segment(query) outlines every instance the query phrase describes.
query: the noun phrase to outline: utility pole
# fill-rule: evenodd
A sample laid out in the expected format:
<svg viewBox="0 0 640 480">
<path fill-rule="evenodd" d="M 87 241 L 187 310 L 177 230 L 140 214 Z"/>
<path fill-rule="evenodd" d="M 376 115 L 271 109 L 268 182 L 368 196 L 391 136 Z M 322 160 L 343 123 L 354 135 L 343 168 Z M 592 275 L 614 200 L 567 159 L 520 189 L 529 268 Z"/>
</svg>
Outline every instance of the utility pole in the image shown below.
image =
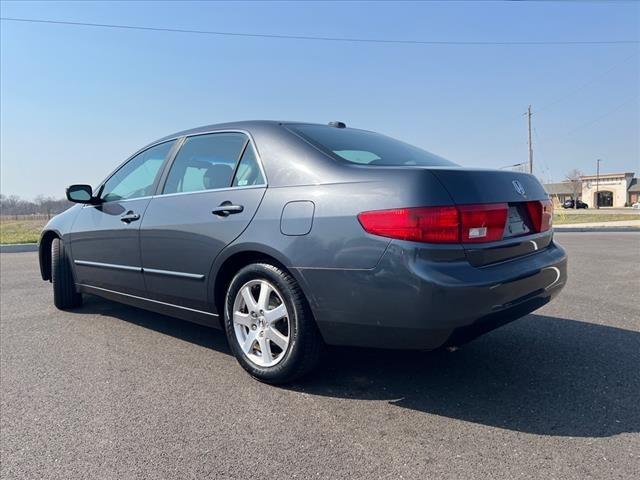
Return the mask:
<svg viewBox="0 0 640 480">
<path fill-rule="evenodd" d="M 600 205 L 599 206 L 600 201 L 599 194 L 599 165 L 602 160 L 601 159 L 597 159 L 597 166 L 596 185 L 596 209 L 599 209 Z"/>
<path fill-rule="evenodd" d="M 529 157 L 529 173 L 533 175 L 533 158 L 532 137 L 532 131 L 531 120 L 532 114 L 531 109 L 531 105 L 529 105 L 527 114 L 528 118 L 528 135 Z"/>
</svg>

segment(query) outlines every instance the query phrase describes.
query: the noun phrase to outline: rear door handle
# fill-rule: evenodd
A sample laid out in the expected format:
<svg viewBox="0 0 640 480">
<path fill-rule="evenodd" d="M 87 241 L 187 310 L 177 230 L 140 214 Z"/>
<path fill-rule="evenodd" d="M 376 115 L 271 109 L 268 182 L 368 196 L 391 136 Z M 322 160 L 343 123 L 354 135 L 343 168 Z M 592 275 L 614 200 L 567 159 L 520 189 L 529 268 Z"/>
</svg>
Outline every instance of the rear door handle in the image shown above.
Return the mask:
<svg viewBox="0 0 640 480">
<path fill-rule="evenodd" d="M 122 222 L 127 223 L 127 224 L 140 219 L 140 215 L 132 211 L 128 211 L 128 212 L 121 216 L 120 218 Z"/>
<path fill-rule="evenodd" d="M 225 201 L 211 211 L 214 214 L 222 217 L 226 217 L 232 214 L 241 213 L 245 208 L 241 205 L 234 205 L 229 201 Z"/>
</svg>

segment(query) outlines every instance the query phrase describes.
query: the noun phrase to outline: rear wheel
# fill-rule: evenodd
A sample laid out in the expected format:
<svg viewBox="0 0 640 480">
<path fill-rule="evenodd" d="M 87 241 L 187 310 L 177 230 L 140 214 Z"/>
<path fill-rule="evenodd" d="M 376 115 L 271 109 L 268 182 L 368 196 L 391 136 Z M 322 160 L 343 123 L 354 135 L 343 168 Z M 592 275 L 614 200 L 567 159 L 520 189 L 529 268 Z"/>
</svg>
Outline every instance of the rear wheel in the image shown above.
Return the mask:
<svg viewBox="0 0 640 480">
<path fill-rule="evenodd" d="M 225 300 L 225 329 L 232 351 L 243 368 L 255 378 L 266 383 L 277 384 L 290 382 L 310 372 L 319 360 L 323 344 L 313 318 L 301 290 L 293 277 L 278 267 L 267 263 L 258 263 L 246 266 L 239 271 L 229 285 Z"/>
<path fill-rule="evenodd" d="M 70 264 L 70 260 L 67 255 L 64 244 L 60 238 L 54 238 L 52 242 L 51 261 L 51 276 L 53 288 L 54 304 L 58 309 L 68 309 L 80 306 L 82 303 L 82 295 L 76 291 Z"/>
</svg>

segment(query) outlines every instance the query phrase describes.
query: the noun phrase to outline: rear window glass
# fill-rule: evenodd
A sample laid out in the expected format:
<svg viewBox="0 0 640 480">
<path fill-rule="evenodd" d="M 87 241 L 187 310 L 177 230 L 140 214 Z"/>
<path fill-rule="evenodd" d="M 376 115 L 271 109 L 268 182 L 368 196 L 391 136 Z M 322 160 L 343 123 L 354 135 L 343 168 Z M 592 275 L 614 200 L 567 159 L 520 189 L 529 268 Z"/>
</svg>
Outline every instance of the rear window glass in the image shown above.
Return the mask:
<svg viewBox="0 0 640 480">
<path fill-rule="evenodd" d="M 338 128 L 320 125 L 294 124 L 286 127 L 305 139 L 318 148 L 336 158 L 353 163 L 365 165 L 394 166 L 451 166 L 457 164 L 417 147 L 377 133 L 361 130 L 345 128 Z"/>
</svg>

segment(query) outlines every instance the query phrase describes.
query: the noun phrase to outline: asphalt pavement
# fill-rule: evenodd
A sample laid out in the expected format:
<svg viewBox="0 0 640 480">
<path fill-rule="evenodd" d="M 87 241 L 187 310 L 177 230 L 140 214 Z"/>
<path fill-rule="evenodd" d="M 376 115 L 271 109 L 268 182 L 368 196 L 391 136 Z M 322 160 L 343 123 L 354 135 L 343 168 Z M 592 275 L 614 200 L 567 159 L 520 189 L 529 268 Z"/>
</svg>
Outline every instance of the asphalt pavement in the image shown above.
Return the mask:
<svg viewBox="0 0 640 480">
<path fill-rule="evenodd" d="M 0 254 L 1 282 L 0 325 L 0 476 L 4 479 L 262 478 L 421 478 L 572 479 L 640 478 L 640 233 L 558 233 L 555 238 L 569 251 L 569 284 L 555 301 L 531 315 L 491 333 L 454 352 L 403 352 L 357 349 L 329 349 L 321 369 L 311 378 L 286 388 L 266 386 L 248 377 L 230 354 L 222 332 L 91 297 L 75 312 L 60 312 L 53 307 L 51 285 L 39 279 L 36 253 Z"/>
</svg>

